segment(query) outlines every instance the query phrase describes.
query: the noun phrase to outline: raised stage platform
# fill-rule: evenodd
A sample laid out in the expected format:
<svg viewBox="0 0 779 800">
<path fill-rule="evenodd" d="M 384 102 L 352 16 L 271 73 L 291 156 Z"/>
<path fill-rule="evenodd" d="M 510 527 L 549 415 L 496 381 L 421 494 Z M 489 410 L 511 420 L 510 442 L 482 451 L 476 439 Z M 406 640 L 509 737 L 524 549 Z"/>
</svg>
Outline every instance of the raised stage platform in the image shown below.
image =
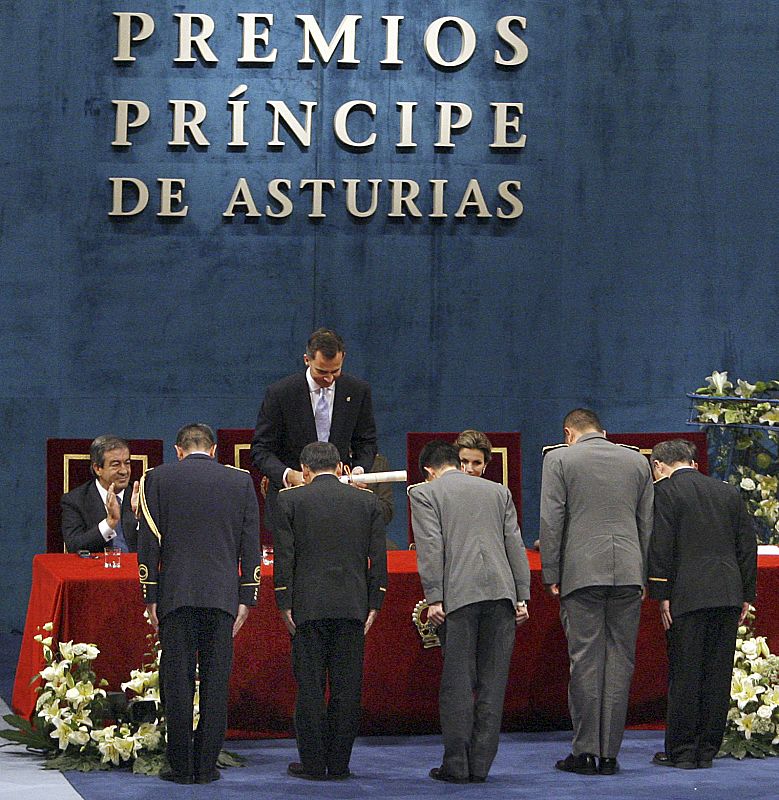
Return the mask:
<svg viewBox="0 0 779 800">
<path fill-rule="evenodd" d="M 39 625 L 52 620 L 57 639 L 95 643 L 102 651 L 94 665 L 98 676 L 106 678 L 114 691 L 141 665 L 149 628 L 143 616 L 135 555 L 124 555 L 121 569 L 104 569 L 102 560 L 82 559 L 76 555 L 42 554 L 34 557 L 32 588 L 13 692 L 13 710 L 28 717 L 33 711 L 36 695 L 30 679 L 43 667 L 40 645 L 33 639 Z M 438 731 L 437 692 L 441 665 L 440 648 L 424 650 L 410 615 L 422 595 L 414 551 L 388 552 L 390 579 L 385 605 L 367 638 L 361 734 L 398 735 Z M 263 567 L 260 602 L 235 640 L 235 661 L 230 687 L 229 735 L 233 738 L 291 737 L 295 687 L 290 664 L 290 641 L 274 604 L 271 566 Z M 559 604 L 543 592 L 538 554 L 531 551 L 532 591 L 529 622 L 518 630 L 504 712 L 505 731 L 568 728 L 567 701 L 568 662 L 564 635 L 559 620 Z M 666 662 L 664 636 L 654 601 L 644 602 L 628 721 L 633 726 L 663 724 L 665 704 Z M 779 556 L 759 556 L 757 630 L 779 649 Z"/>
</svg>

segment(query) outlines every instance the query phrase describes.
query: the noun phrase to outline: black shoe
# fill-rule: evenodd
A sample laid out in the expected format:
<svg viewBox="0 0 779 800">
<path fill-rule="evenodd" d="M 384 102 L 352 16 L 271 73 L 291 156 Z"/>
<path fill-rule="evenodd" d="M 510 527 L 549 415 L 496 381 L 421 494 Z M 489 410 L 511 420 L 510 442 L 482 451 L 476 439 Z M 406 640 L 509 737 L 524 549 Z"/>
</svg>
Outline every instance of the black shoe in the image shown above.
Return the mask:
<svg viewBox="0 0 779 800">
<path fill-rule="evenodd" d="M 179 774 L 170 769 L 165 769 L 160 771 L 159 778 L 165 781 L 188 785 L 189 785 L 194 783 L 193 777 Z"/>
<path fill-rule="evenodd" d="M 584 753 L 577 755 L 570 754 L 563 760 L 556 761 L 555 767 L 560 770 L 582 775 L 594 775 L 598 773 L 595 755 L 588 753 Z"/>
<path fill-rule="evenodd" d="M 435 780 L 452 783 L 465 784 L 470 782 L 470 778 L 457 778 L 445 772 L 442 767 L 431 768 L 429 773 L 429 777 Z"/>
<path fill-rule="evenodd" d="M 344 771 L 340 772 L 336 772 L 328 771 L 327 776 L 329 780 L 346 780 L 352 777 L 352 773 L 348 768 Z"/>
<path fill-rule="evenodd" d="M 616 758 L 601 757 L 599 761 L 598 772 L 602 775 L 613 775 L 619 772 L 619 765 Z"/>
<path fill-rule="evenodd" d="M 217 781 L 221 779 L 221 775 L 218 770 L 215 769 L 212 773 L 208 774 L 199 775 L 195 775 L 194 782 L 196 784 L 206 784 Z"/>
<path fill-rule="evenodd" d="M 288 765 L 287 771 L 290 776 L 313 781 L 324 781 L 328 780 L 327 774 L 325 772 L 315 773 L 307 771 L 301 763 L 297 762 L 293 762 Z"/>
<path fill-rule="evenodd" d="M 470 775 L 469 780 L 472 783 L 482 783 L 486 782 L 486 776 L 484 776 Z"/>
<path fill-rule="evenodd" d="M 699 765 L 695 762 L 690 761 L 674 760 L 668 753 L 656 753 L 652 760 L 655 765 L 683 769 L 696 769 Z"/>
<path fill-rule="evenodd" d="M 699 760 L 697 763 L 697 767 L 700 768 L 712 768 L 713 765 L 712 760 Z"/>
</svg>

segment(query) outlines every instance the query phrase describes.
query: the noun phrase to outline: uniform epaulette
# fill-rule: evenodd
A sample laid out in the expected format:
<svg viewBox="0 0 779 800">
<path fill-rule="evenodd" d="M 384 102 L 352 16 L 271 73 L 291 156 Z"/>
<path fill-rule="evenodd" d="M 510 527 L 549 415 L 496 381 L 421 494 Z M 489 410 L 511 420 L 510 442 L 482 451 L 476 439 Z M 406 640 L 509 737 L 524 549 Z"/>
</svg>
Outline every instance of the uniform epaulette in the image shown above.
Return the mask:
<svg viewBox="0 0 779 800">
<path fill-rule="evenodd" d="M 633 450 L 640 453 L 641 452 L 641 448 L 639 446 L 631 445 L 623 443 L 617 443 L 619 446 L 625 448 Z"/>
<path fill-rule="evenodd" d="M 663 476 L 653 482 L 654 486 L 655 485 L 663 481 L 668 479 L 669 476 L 665 475 L 667 476 Z"/>
<path fill-rule="evenodd" d="M 546 455 L 549 452 L 561 448 L 566 448 L 569 446 L 565 443 L 558 443 L 560 444 L 549 445 L 542 448 L 542 457 Z"/>
<path fill-rule="evenodd" d="M 301 488 L 307 484 L 299 484 L 293 486 L 285 487 L 279 490 L 279 493 L 287 491 L 292 489 L 296 489 Z"/>
<path fill-rule="evenodd" d="M 161 542 L 161 534 L 148 508 L 145 493 L 145 486 L 146 478 L 151 469 L 148 469 L 141 477 L 139 484 L 139 509 L 153 535 L 157 538 L 158 542 Z"/>
<path fill-rule="evenodd" d="M 248 474 L 249 473 L 248 469 L 241 468 L 235 465 L 229 464 L 224 464 L 223 466 L 236 470 L 244 472 Z"/>
<path fill-rule="evenodd" d="M 407 487 L 407 495 L 409 495 L 412 489 L 418 486 L 423 485 L 427 482 L 423 481 L 422 482 L 418 482 L 410 485 Z"/>
</svg>

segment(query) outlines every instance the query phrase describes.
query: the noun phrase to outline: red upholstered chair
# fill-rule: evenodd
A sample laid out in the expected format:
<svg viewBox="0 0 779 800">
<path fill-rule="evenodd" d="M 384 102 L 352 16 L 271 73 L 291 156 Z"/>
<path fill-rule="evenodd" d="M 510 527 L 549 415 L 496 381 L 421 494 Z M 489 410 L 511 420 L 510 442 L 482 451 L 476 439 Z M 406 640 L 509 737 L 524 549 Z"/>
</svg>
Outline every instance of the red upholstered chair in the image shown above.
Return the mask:
<svg viewBox="0 0 779 800">
<path fill-rule="evenodd" d="M 652 448 L 661 441 L 672 439 L 686 439 L 694 443 L 698 451 L 698 463 L 699 471 L 703 474 L 708 474 L 708 452 L 707 437 L 705 432 L 687 432 L 655 433 L 623 433 L 613 434 L 607 432 L 607 438 L 616 443 L 639 447 L 641 452 L 649 458 Z"/>
<path fill-rule="evenodd" d="M 63 552 L 64 546 L 61 529 L 61 507 L 60 502 L 62 495 L 93 478 L 90 467 L 89 449 L 92 439 L 57 439 L 47 439 L 46 474 L 46 552 Z M 163 460 L 163 442 L 159 439 L 129 439 L 132 465 L 131 472 L 131 482 L 139 479 L 146 469 L 159 465 Z"/>
<path fill-rule="evenodd" d="M 263 476 L 251 463 L 250 456 L 251 443 L 254 433 L 254 429 L 218 429 L 217 434 L 217 460 L 223 464 L 228 464 L 248 470 L 252 477 L 257 495 L 260 509 L 260 537 L 261 545 L 272 545 L 272 535 L 265 524 L 264 517 L 264 495 L 261 488 Z"/>
<path fill-rule="evenodd" d="M 485 470 L 484 477 L 503 484 L 511 491 L 516 508 L 519 522 L 521 527 L 521 437 L 519 432 L 485 432 L 492 445 L 492 457 Z M 424 479 L 419 472 L 418 463 L 419 454 L 426 443 L 434 439 L 440 439 L 453 443 L 460 432 L 408 432 L 407 437 L 407 460 L 408 486 Z M 409 545 L 414 542 L 410 511 L 408 517 L 408 529 Z"/>
</svg>

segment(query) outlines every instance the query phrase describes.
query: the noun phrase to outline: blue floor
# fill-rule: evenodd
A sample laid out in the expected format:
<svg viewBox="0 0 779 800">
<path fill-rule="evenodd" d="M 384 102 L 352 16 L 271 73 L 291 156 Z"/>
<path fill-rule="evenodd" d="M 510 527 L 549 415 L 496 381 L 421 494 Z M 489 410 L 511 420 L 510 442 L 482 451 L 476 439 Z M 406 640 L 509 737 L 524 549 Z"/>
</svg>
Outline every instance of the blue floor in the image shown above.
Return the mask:
<svg viewBox="0 0 779 800">
<path fill-rule="evenodd" d="M 285 773 L 287 763 L 298 758 L 292 740 L 228 742 L 228 748 L 247 758 L 247 767 L 222 771 L 222 781 L 204 786 L 178 786 L 155 779 L 116 772 L 81 775 L 67 772 L 68 780 L 86 800 L 172 800 L 176 798 L 214 797 L 227 800 L 250 797 L 256 800 L 281 797 L 332 800 L 438 798 L 479 798 L 486 800 L 521 798 L 528 800 L 740 800 L 776 800 L 779 796 L 779 759 L 736 761 L 732 759 L 716 760 L 712 769 L 688 771 L 657 767 L 649 762 L 655 750 L 662 749 L 662 731 L 628 731 L 620 757 L 621 773 L 612 777 L 570 775 L 553 769 L 554 760 L 567 754 L 571 733 L 503 734 L 499 754 L 486 784 L 455 785 L 435 782 L 426 777 L 430 768 L 439 764 L 441 752 L 440 737 L 364 738 L 356 743 L 351 765 L 356 777 L 344 782 L 312 783 L 288 777 Z"/>
<path fill-rule="evenodd" d="M 527 800 L 740 800 L 779 800 L 779 758 L 762 761 L 753 759 L 738 762 L 732 759 L 715 760 L 713 769 L 686 771 L 657 767 L 649 763 L 654 752 L 663 748 L 662 731 L 628 731 L 620 755 L 621 773 L 612 777 L 583 777 L 559 772 L 553 768 L 554 761 L 568 754 L 571 732 L 502 735 L 498 754 L 487 784 L 459 785 L 437 783 L 427 777 L 429 769 L 440 764 L 441 750 L 440 737 L 370 737 L 357 740 L 351 764 L 355 777 L 345 782 L 311 783 L 286 776 L 286 765 L 298 757 L 293 740 L 227 741 L 227 748 L 244 756 L 247 767 L 224 770 L 220 782 L 203 786 L 180 786 L 118 770 L 90 774 L 70 773 L 64 774 L 84 800 L 174 800 L 178 798 L 218 798 L 222 800 L 264 800 L 272 798 L 320 798 L 324 800 L 355 800 L 374 797 L 383 800 L 410 800 L 414 798 L 479 798 L 485 800 L 520 798 Z M 10 704 L 14 674 L 21 638 L 19 633 L 0 634 L 0 696 Z"/>
</svg>

